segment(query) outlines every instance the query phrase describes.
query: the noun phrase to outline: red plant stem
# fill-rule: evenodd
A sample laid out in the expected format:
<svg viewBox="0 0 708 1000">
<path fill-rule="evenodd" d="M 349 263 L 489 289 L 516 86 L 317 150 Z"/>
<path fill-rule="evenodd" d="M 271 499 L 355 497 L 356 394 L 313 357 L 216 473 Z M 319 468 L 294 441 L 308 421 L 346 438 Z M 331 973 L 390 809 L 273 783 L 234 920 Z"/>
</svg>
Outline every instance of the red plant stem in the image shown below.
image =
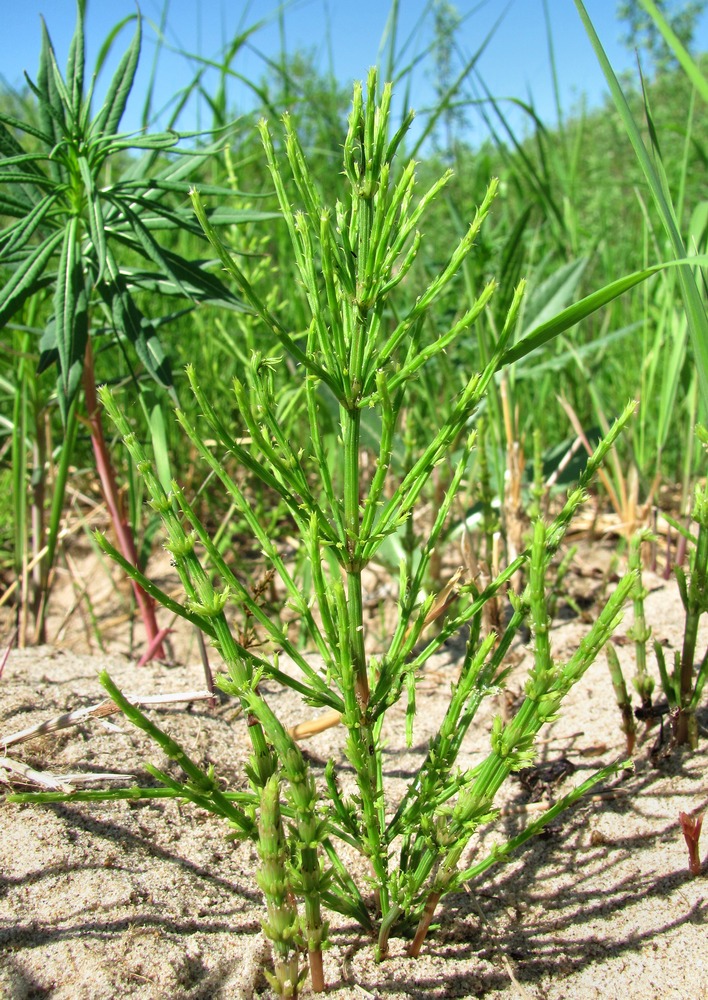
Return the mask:
<svg viewBox="0 0 708 1000">
<path fill-rule="evenodd" d="M 427 900 L 417 928 L 415 936 L 408 950 L 409 957 L 417 958 L 428 931 L 431 922 L 435 911 L 442 894 L 439 892 L 431 892 Z"/>
<path fill-rule="evenodd" d="M 160 629 L 138 661 L 138 667 L 144 666 L 153 658 L 157 649 L 168 635 L 174 631 L 171 627 L 167 626 Z"/>
<path fill-rule="evenodd" d="M 15 641 L 18 635 L 19 627 L 16 627 L 9 638 L 8 644 L 4 652 L 0 661 L 0 678 L 1 678 L 6 664 Z"/>
<path fill-rule="evenodd" d="M 688 848 L 689 856 L 689 871 L 694 875 L 700 875 L 702 870 L 702 866 L 699 853 L 699 842 L 702 824 L 703 815 L 692 816 L 683 812 L 679 812 L 679 819 L 683 834 Z"/>
<path fill-rule="evenodd" d="M 322 952 L 320 949 L 316 951 L 309 951 L 308 954 L 312 988 L 313 992 L 318 993 L 324 992 L 326 987 L 324 978 Z"/>
<path fill-rule="evenodd" d="M 133 536 L 124 513 L 113 469 L 104 436 L 100 411 L 97 398 L 91 341 L 89 337 L 86 348 L 83 373 L 84 395 L 94 454 L 103 494 L 116 535 L 119 547 L 125 559 L 137 568 L 138 564 L 137 552 Z M 154 600 L 132 579 L 131 581 L 151 649 L 157 640 L 153 653 L 158 659 L 164 658 L 165 654 L 159 634 L 155 611 Z"/>
</svg>

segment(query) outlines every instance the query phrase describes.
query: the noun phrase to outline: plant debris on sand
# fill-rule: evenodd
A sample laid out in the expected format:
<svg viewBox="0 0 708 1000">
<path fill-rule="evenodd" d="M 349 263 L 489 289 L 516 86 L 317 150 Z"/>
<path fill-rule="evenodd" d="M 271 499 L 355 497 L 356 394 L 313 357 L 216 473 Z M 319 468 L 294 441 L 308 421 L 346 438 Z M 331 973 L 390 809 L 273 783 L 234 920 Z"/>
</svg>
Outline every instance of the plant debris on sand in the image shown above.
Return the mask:
<svg viewBox="0 0 708 1000">
<path fill-rule="evenodd" d="M 705 957 L 706 881 L 690 874 L 679 812 L 695 816 L 708 806 L 708 753 L 703 733 L 698 752 L 651 761 L 649 751 L 659 737 L 658 725 L 639 743 L 636 771 L 582 802 L 505 866 L 497 866 L 474 894 L 458 894 L 440 907 L 425 950 L 415 962 L 405 956 L 409 941 L 392 935 L 388 960 L 373 962 L 374 941 L 335 914 L 323 965 L 330 995 L 340 998 L 529 997 L 607 997 L 628 994 L 645 998 L 703 996 L 708 989 L 708 965 Z M 70 1000 L 121 998 L 246 998 L 272 995 L 261 970 L 269 965 L 268 947 L 260 929 L 263 899 L 252 878 L 259 863 L 254 843 L 228 843 L 223 822 L 188 805 L 157 799 L 149 801 L 2 808 L 3 893 L 0 902 L 0 995 L 12 997 L 42 996 Z M 45 647 L 10 654 L 3 679 L 3 734 L 101 700 L 98 671 L 107 666 L 121 688 L 140 695 L 202 687 L 201 665 L 175 670 L 155 664 L 139 671 L 122 657 L 93 658 Z M 510 837 L 554 797 L 622 754 L 624 742 L 608 673 L 599 661 L 568 696 L 563 716 L 549 730 L 540 757 L 545 764 L 565 758 L 576 770 L 556 785 L 547 780 L 540 805 L 520 781 L 505 790 L 503 832 Z M 134 771 L 141 753 L 156 765 L 170 768 L 142 734 L 122 720 L 119 731 L 96 720 L 25 743 L 21 756 L 30 766 L 53 773 Z M 234 719 L 235 701 L 211 710 L 202 702 L 159 711 L 159 724 L 183 743 L 202 766 L 215 760 L 233 789 L 243 787 L 243 764 L 249 753 L 245 718 Z M 396 758 L 401 787 L 421 758 L 445 708 L 461 651 L 453 641 L 426 671 L 412 749 L 405 750 L 403 717 L 388 736 L 386 754 Z M 674 649 L 682 638 L 682 608 L 676 585 L 645 574 L 646 611 L 657 638 Z M 339 726 L 317 735 L 303 747 L 318 776 L 329 755 L 343 763 L 343 730 Z M 292 691 L 269 685 L 268 696 L 288 725 L 311 715 Z M 559 655 L 575 646 L 585 626 L 576 619 L 553 629 L 552 642 Z M 529 671 L 522 644 L 517 645 L 521 658 L 508 682 L 512 694 Z M 484 751 L 482 725 L 464 746 L 468 764 Z M 630 663 L 632 644 L 617 645 L 619 655 Z M 626 635 L 633 622 L 629 609 L 619 635 Z M 141 770 L 136 773 L 141 785 L 150 780 Z"/>
</svg>

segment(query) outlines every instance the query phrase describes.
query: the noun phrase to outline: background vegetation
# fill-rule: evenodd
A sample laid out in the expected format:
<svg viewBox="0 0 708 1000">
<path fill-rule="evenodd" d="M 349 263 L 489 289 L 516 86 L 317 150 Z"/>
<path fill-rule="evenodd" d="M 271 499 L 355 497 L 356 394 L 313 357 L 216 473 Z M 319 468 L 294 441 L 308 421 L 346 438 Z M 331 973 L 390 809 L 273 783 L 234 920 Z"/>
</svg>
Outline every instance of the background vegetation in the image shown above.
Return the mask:
<svg viewBox="0 0 708 1000">
<path fill-rule="evenodd" d="M 445 293 L 432 328 L 420 329 L 421 344 L 435 337 L 493 275 L 500 283 L 491 312 L 438 363 L 439 376 L 422 378 L 416 409 L 407 419 L 408 440 L 397 441 L 393 457 L 404 469 L 407 450 L 431 433 L 431 419 L 445 413 L 470 372 L 484 364 L 521 276 L 529 285 L 515 339 L 594 289 L 671 255 L 669 240 L 626 131 L 609 98 L 601 109 L 578 109 L 551 129 L 526 105 L 527 126 L 520 135 L 476 72 L 476 58 L 462 62 L 455 42 L 459 16 L 451 4 L 437 3 L 429 48 L 403 63 L 396 55 L 397 4 L 393 2 L 381 58 L 381 74 L 393 80 L 401 104 L 416 63 L 427 60 L 437 79 L 437 101 L 405 153 L 418 159 L 421 191 L 448 166 L 455 175 L 431 210 L 418 268 L 403 284 L 412 302 L 464 232 L 492 176 L 500 177 L 500 192 L 475 253 Z M 694 444 L 693 426 L 705 413 L 676 269 L 671 269 L 626 293 L 503 375 L 490 397 L 483 461 L 491 493 L 503 499 L 511 446 L 524 458 L 538 429 L 548 474 L 582 428 L 590 446 L 630 397 L 640 400 L 638 415 L 620 443 L 614 491 L 624 510 L 657 496 L 659 486 L 679 485 L 678 514 L 686 514 L 701 457 Z M 224 49 L 219 87 L 206 93 L 198 73 L 179 99 L 169 128 L 178 128 L 186 96 L 196 94 L 212 119 L 206 133 L 140 151 L 123 142 L 95 170 L 97 191 L 123 176 L 144 179 L 179 175 L 180 183 L 160 190 L 158 220 L 145 217 L 156 247 L 151 260 L 194 262 L 194 273 L 218 275 L 197 226 L 189 223 L 188 185 L 198 187 L 252 284 L 294 339 L 304 339 L 305 314 L 288 239 L 260 153 L 255 122 L 289 112 L 325 201 L 339 197 L 344 180 L 337 169 L 350 89 L 319 70 L 310 53 L 284 51 L 265 61 L 261 79 L 250 81 L 255 107 L 230 107 L 227 85 L 251 29 L 246 29 Z M 24 616 L 22 638 L 42 638 L 41 613 L 65 531 L 87 513 L 86 501 L 100 503 L 95 441 L 85 400 L 77 403 L 77 420 L 67 422 L 67 374 L 47 347 L 57 289 L 42 279 L 17 309 L 4 310 L 0 355 L 0 561 L 6 603 Z M 152 440 L 163 483 L 173 475 L 196 497 L 224 552 L 245 554 L 239 517 L 215 504 L 170 412 L 176 400 L 191 415 L 184 368 L 192 364 L 220 419 L 231 424 L 238 419 L 229 386 L 258 351 L 262 357 L 280 353 L 257 318 L 216 284 L 188 290 L 187 300 L 171 305 L 170 278 L 146 277 L 139 258 L 151 255 L 137 237 L 122 241 L 120 264 L 136 308 L 160 354 L 152 356 L 120 329 L 96 282 L 91 337 L 96 384 L 108 382 L 142 438 Z M 623 81 L 629 105 L 658 164 L 688 252 L 705 252 L 707 235 L 708 106 L 638 3 L 623 4 L 629 42 L 640 45 L 647 75 L 642 81 Z M 141 566 L 150 555 L 156 523 L 124 448 L 107 445 Z M 30 86 L 23 93 L 3 93 L 1 108 L 10 123 L 6 131 L 36 155 L 43 110 Z M 277 368 L 277 400 L 289 418 L 293 441 L 304 432 L 302 387 L 293 361 Z M 275 534 L 289 534 L 287 514 L 262 486 L 254 486 L 253 504 Z M 672 10 L 679 37 L 689 45 L 700 3 Z M 0 274 L 7 287 L 15 268 L 11 234 L 0 249 Z M 475 147 L 466 139 L 474 115 L 484 118 L 491 138 Z M 6 220 L 22 179 L 7 184 Z M 41 242 L 41 224 L 27 237 L 30 250 Z M 151 95 L 143 103 L 149 132 Z"/>
</svg>

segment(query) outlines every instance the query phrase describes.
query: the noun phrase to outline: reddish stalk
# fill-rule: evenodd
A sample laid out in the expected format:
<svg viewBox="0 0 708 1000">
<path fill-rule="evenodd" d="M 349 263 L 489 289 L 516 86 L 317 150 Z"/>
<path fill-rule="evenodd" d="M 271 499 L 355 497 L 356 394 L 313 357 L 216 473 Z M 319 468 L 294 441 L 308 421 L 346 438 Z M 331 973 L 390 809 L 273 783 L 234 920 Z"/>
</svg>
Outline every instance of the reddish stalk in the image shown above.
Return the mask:
<svg viewBox="0 0 708 1000">
<path fill-rule="evenodd" d="M 140 658 L 137 665 L 140 667 L 148 663 L 155 655 L 156 651 L 166 637 L 174 631 L 171 627 L 167 626 L 159 630 L 157 634 L 149 644 L 145 651 Z M 213 691 L 213 686 L 208 690 Z"/>
<path fill-rule="evenodd" d="M 413 958 L 417 958 L 430 926 L 435 911 L 442 894 L 441 892 L 432 892 L 428 897 L 416 931 L 415 936 L 408 950 L 409 957 Z"/>
<path fill-rule="evenodd" d="M 679 812 L 679 819 L 684 837 L 689 851 L 689 871 L 694 875 L 700 875 L 702 871 L 702 865 L 699 853 L 699 841 L 702 825 L 703 815 L 692 816 L 683 812 Z"/>
<path fill-rule="evenodd" d="M 9 639 L 8 644 L 0 660 L 0 680 L 2 675 L 9 656 L 19 632 L 19 627 L 16 626 Z"/>
<path fill-rule="evenodd" d="M 121 552 L 125 559 L 138 568 L 137 552 L 133 536 L 124 513 L 103 431 L 101 416 L 97 398 L 91 340 L 87 340 L 83 373 L 84 395 L 94 455 L 103 493 Z M 132 585 L 146 632 L 149 647 L 158 659 L 162 659 L 165 655 L 156 618 L 154 600 L 132 579 Z"/>
<path fill-rule="evenodd" d="M 321 950 L 307 952 L 308 953 L 312 990 L 316 993 L 321 993 L 325 991 L 325 981 L 323 969 L 323 959 Z"/>
</svg>

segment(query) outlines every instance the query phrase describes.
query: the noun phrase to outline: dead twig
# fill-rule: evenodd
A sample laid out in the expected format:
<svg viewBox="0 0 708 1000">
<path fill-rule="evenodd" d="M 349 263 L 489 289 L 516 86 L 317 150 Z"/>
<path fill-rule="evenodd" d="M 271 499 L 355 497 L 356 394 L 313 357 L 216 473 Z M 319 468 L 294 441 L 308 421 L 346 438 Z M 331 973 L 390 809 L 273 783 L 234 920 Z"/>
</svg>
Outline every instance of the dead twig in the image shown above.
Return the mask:
<svg viewBox="0 0 708 1000">
<path fill-rule="evenodd" d="M 106 699 L 97 704 L 66 713 L 5 737 L 0 737 L 0 744 L 5 750 L 9 747 L 43 735 L 70 727 L 92 718 L 100 719 L 120 712 L 119 708 L 111 699 Z M 211 699 L 212 695 L 207 691 L 189 691 L 165 695 L 141 696 L 127 696 L 129 701 L 138 706 L 154 706 Z"/>
<path fill-rule="evenodd" d="M 132 780 L 135 776 L 131 773 L 77 773 L 62 775 L 54 775 L 44 771 L 39 771 L 24 763 L 5 756 L 0 756 L 0 773 L 4 771 L 18 774 L 29 781 L 44 787 L 70 794 L 76 790 L 74 784 L 78 782 L 102 781 L 107 779 Z"/>
</svg>

